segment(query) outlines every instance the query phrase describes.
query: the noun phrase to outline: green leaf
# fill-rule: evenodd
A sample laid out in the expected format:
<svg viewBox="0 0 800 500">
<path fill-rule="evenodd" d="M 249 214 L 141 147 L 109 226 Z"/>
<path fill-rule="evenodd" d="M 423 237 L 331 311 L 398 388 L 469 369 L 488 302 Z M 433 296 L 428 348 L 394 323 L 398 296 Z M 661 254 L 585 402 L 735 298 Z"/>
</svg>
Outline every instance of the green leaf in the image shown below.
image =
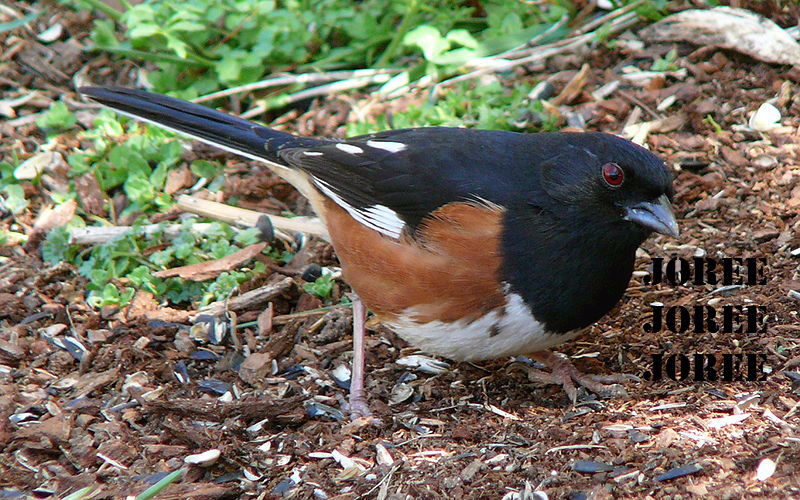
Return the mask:
<svg viewBox="0 0 800 500">
<path fill-rule="evenodd" d="M 132 38 L 144 38 L 153 36 L 161 33 L 162 29 L 158 25 L 147 23 L 143 23 L 133 27 L 127 34 Z"/>
<path fill-rule="evenodd" d="M 94 21 L 90 38 L 97 46 L 105 48 L 118 46 L 120 43 L 116 37 L 115 28 L 113 21 L 105 19 L 99 19 Z"/>
<path fill-rule="evenodd" d="M 234 237 L 234 242 L 239 245 L 246 246 L 260 242 L 260 237 L 261 233 L 258 228 L 253 227 L 238 232 Z"/>
<path fill-rule="evenodd" d="M 167 47 L 173 51 L 178 57 L 183 58 L 187 58 L 189 46 L 177 36 L 171 33 L 167 32 L 162 34 L 166 37 Z"/>
<path fill-rule="evenodd" d="M 419 47 L 423 51 L 423 55 L 427 60 L 431 61 L 439 55 L 448 49 L 450 45 L 448 41 L 444 39 L 438 29 L 429 25 L 422 25 L 411 31 L 405 37 L 403 43 L 406 45 Z"/>
<path fill-rule="evenodd" d="M 446 39 L 449 41 L 470 49 L 474 49 L 478 48 L 479 42 L 475 39 L 471 33 L 464 29 L 457 29 L 451 31 L 446 35 Z"/>
<path fill-rule="evenodd" d="M 134 500 L 150 500 L 168 486 L 174 482 L 181 479 L 187 470 L 183 468 L 175 471 L 169 474 L 137 496 Z"/>
<path fill-rule="evenodd" d="M 223 167 L 218 163 L 205 160 L 197 160 L 192 162 L 190 166 L 191 171 L 197 176 L 201 178 L 213 179 L 223 173 Z"/>
<path fill-rule="evenodd" d="M 242 69 L 242 58 L 245 52 L 237 50 L 229 53 L 216 65 L 215 70 L 221 81 L 226 82 L 232 82 L 238 79 Z"/>
<path fill-rule="evenodd" d="M 24 190 L 22 186 L 18 184 L 9 184 L 2 189 L 2 192 L 6 195 L 2 202 L 2 206 L 7 210 L 14 214 L 17 214 L 29 206 L 28 200 L 26 200 Z"/>
<path fill-rule="evenodd" d="M 135 174 L 129 175 L 123 186 L 125 192 L 131 201 L 141 203 L 146 203 L 152 200 L 155 196 L 155 188 L 147 177 L 136 172 Z"/>
<path fill-rule="evenodd" d="M 69 233 L 65 225 L 55 228 L 48 232 L 41 248 L 42 258 L 45 262 L 53 264 L 61 262 L 71 262 L 74 252 L 73 248 L 69 243 Z"/>
<path fill-rule="evenodd" d="M 124 23 L 128 26 L 136 27 L 145 24 L 157 24 L 155 9 L 160 8 L 156 5 L 142 3 L 134 6 L 131 9 L 127 10 L 123 16 Z"/>
<path fill-rule="evenodd" d="M 329 297 L 332 291 L 334 281 L 331 273 L 325 273 L 312 283 L 305 283 L 303 286 L 304 291 L 317 296 L 324 300 Z"/>
<path fill-rule="evenodd" d="M 36 123 L 39 128 L 48 131 L 53 130 L 57 131 L 66 129 L 72 126 L 77 122 L 77 118 L 73 113 L 69 111 L 65 103 L 61 101 L 54 102 L 47 112 L 36 119 Z"/>
<path fill-rule="evenodd" d="M 192 32 L 203 31 L 208 29 L 208 27 L 202 24 L 197 22 L 185 21 L 180 21 L 176 23 L 169 26 L 170 31 L 177 31 Z"/>
</svg>

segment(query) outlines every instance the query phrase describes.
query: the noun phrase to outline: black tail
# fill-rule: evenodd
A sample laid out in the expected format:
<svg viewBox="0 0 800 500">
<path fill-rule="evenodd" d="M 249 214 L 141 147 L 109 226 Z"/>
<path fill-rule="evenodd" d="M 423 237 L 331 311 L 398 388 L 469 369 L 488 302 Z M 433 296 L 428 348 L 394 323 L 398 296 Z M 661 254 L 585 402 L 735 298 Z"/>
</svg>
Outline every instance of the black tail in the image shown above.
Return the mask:
<svg viewBox="0 0 800 500">
<path fill-rule="evenodd" d="M 135 118 L 152 123 L 171 130 L 185 134 L 201 141 L 249 158 L 286 165 L 277 155 L 281 149 L 299 147 L 314 147 L 326 142 L 325 140 L 304 138 L 267 128 L 257 124 L 207 107 L 171 97 L 139 90 L 119 87 L 80 87 L 78 91 L 105 106 Z"/>
</svg>

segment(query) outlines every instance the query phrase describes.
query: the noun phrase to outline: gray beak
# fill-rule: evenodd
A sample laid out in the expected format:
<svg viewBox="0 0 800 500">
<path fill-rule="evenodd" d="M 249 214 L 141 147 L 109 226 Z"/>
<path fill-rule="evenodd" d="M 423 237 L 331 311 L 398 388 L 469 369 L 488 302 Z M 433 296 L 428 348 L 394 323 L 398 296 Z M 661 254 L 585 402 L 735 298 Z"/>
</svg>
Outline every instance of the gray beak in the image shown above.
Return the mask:
<svg viewBox="0 0 800 500">
<path fill-rule="evenodd" d="M 623 219 L 633 222 L 658 233 L 678 237 L 679 233 L 678 225 L 676 220 L 669 200 L 666 195 L 661 195 L 658 199 L 652 202 L 644 202 L 625 207 L 625 215 Z"/>
</svg>

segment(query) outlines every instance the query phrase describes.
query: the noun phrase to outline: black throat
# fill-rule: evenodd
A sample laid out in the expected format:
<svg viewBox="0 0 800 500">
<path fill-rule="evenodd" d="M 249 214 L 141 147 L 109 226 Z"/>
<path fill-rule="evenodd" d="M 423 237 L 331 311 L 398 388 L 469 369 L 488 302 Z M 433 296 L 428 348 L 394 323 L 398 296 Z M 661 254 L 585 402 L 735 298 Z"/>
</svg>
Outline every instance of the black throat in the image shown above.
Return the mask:
<svg viewBox="0 0 800 500">
<path fill-rule="evenodd" d="M 633 271 L 636 249 L 649 234 L 627 223 L 606 224 L 601 227 L 592 221 L 572 219 L 568 224 L 550 219 L 542 214 L 533 214 L 528 210 L 509 211 L 506 214 L 505 228 L 501 245 L 503 256 L 502 279 L 510 285 L 512 292 L 519 294 L 530 308 L 535 319 L 543 323 L 547 330 L 554 333 L 563 333 L 590 325 L 609 312 L 625 292 Z"/>
</svg>

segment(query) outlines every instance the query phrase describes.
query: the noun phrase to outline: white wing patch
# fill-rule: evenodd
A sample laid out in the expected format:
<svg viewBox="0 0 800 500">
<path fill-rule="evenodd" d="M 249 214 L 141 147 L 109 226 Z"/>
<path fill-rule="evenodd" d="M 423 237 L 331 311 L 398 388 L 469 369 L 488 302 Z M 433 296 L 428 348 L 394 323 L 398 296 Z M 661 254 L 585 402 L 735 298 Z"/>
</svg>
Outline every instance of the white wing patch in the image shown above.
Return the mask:
<svg viewBox="0 0 800 500">
<path fill-rule="evenodd" d="M 350 154 L 360 154 L 364 152 L 362 148 L 351 144 L 342 143 L 338 143 L 334 146 L 340 150 Z"/>
<path fill-rule="evenodd" d="M 319 179 L 312 177 L 314 184 L 327 196 L 338 205 L 345 210 L 357 221 L 367 227 L 395 239 L 399 238 L 405 226 L 405 222 L 391 209 L 382 205 L 374 205 L 367 207 L 357 208 L 349 204 L 338 195 L 334 191 L 328 183 Z"/>
<path fill-rule="evenodd" d="M 306 156 L 322 156 L 323 154 L 322 152 L 314 151 L 303 151 L 303 154 Z"/>
<path fill-rule="evenodd" d="M 373 148 L 380 149 L 394 153 L 400 152 L 406 150 L 406 145 L 402 143 L 393 141 L 385 141 L 367 140 L 366 145 Z"/>
</svg>

